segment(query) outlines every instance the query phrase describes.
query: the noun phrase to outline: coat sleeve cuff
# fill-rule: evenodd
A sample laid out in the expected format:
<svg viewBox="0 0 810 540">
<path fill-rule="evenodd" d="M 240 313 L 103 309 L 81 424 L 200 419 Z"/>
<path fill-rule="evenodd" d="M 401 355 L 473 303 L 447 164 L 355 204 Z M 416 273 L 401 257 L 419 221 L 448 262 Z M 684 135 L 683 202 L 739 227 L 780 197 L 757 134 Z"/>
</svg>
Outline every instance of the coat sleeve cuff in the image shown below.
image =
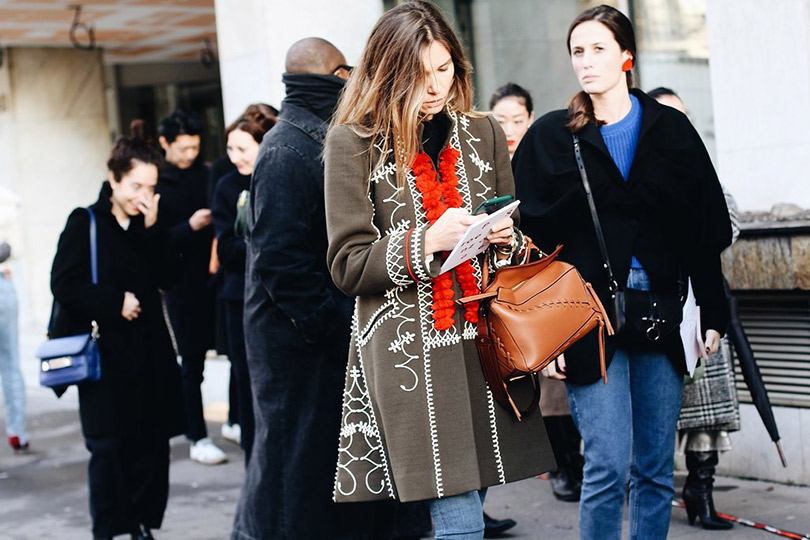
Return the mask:
<svg viewBox="0 0 810 540">
<path fill-rule="evenodd" d="M 427 258 L 424 249 L 425 225 L 421 225 L 415 228 L 403 229 L 396 229 L 389 234 L 388 243 L 386 247 L 386 270 L 391 281 L 398 286 L 407 286 L 415 282 L 426 282 L 437 276 L 441 264 L 437 257 Z"/>
</svg>

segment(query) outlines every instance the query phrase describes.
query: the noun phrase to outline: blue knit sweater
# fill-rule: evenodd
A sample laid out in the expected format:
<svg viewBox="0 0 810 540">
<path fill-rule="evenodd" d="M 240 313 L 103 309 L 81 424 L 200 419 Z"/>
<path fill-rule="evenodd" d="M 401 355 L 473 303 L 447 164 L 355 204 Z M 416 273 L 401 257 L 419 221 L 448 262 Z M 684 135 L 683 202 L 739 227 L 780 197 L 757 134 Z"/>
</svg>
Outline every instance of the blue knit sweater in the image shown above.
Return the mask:
<svg viewBox="0 0 810 540">
<path fill-rule="evenodd" d="M 631 106 L 630 112 L 618 122 L 600 127 L 600 132 L 612 158 L 623 177 L 627 182 L 639 138 L 642 116 L 642 108 L 640 102 L 634 95 L 630 94 Z M 631 268 L 642 268 L 641 264 L 633 255 L 631 263 Z"/>
</svg>

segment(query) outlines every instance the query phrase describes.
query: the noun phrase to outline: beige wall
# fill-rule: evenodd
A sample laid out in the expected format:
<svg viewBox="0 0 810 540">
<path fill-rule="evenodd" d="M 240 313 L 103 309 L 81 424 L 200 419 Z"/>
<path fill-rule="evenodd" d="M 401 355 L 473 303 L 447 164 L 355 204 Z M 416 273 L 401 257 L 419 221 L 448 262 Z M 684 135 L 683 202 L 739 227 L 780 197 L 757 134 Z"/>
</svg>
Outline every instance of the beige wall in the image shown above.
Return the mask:
<svg viewBox="0 0 810 540">
<path fill-rule="evenodd" d="M 106 171 L 105 163 L 110 149 L 101 53 L 66 49 L 26 48 L 9 50 L 3 68 L 7 85 L 5 92 L 0 81 L 0 96 L 5 95 L 6 111 L 0 110 L 0 135 L 3 165 L 0 169 L 0 185 L 12 189 L 22 200 L 20 220 L 23 245 L 17 251 L 20 256 L 17 265 L 23 272 L 15 277 L 20 298 L 23 325 L 43 325 L 48 316 L 51 302 L 49 282 L 51 264 L 59 234 L 71 209 L 94 202 Z"/>
<path fill-rule="evenodd" d="M 344 53 L 349 64 L 355 64 L 358 60 L 372 27 L 383 11 L 382 0 L 352 0 L 350 10 L 345 2 L 314 0 L 299 0 L 295 2 L 268 2 L 264 0 L 216 0 L 217 36 L 225 122 L 229 123 L 236 119 L 250 103 L 263 102 L 279 107 L 284 96 L 284 87 L 281 81 L 287 49 L 296 41 L 306 37 L 317 36 L 328 40 Z"/>
<path fill-rule="evenodd" d="M 810 209 L 810 188 L 806 178 L 810 163 L 810 89 L 810 4 L 807 0 L 782 0 L 765 4 L 757 0 L 707 0 L 707 18 L 710 52 L 710 65 L 719 172 L 719 176 L 733 194 L 741 210 L 769 210 L 775 203 L 788 202 Z"/>
</svg>

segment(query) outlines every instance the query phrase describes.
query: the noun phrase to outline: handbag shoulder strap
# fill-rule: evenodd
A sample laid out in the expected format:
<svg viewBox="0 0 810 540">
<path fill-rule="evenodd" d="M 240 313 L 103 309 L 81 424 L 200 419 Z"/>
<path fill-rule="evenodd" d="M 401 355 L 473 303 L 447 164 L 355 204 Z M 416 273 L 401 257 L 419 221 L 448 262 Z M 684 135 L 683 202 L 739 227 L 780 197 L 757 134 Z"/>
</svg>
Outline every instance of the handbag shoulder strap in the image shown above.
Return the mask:
<svg viewBox="0 0 810 540">
<path fill-rule="evenodd" d="M 86 208 L 90 217 L 89 230 L 90 252 L 91 274 L 92 284 L 98 284 L 98 273 L 97 250 L 97 230 L 95 213 L 90 206 Z"/>
<path fill-rule="evenodd" d="M 90 258 L 91 268 L 91 280 L 93 284 L 98 284 L 97 249 L 97 230 L 95 212 L 89 207 L 86 208 L 90 218 L 89 225 Z M 47 335 L 50 336 L 53 332 L 54 323 L 58 309 L 55 298 L 54 300 L 47 328 Z"/>
<path fill-rule="evenodd" d="M 618 290 L 618 284 L 614 276 L 610 263 L 602 229 L 596 208 L 587 174 L 581 154 L 578 135 L 572 134 L 575 155 L 580 175 L 585 191 L 595 231 L 604 263 L 604 266 L 607 271 L 609 279 L 609 287 L 611 292 Z"/>
</svg>

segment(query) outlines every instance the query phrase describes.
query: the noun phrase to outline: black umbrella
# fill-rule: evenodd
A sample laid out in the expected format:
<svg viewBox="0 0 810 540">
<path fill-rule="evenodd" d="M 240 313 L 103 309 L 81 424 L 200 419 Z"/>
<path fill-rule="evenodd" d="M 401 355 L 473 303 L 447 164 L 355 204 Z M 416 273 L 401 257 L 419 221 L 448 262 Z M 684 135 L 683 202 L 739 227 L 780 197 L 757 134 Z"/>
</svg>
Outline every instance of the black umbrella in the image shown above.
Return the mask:
<svg viewBox="0 0 810 540">
<path fill-rule="evenodd" d="M 754 404 L 772 440 L 775 444 L 784 468 L 788 466 L 780 443 L 780 437 L 767 390 L 764 384 L 762 376 L 754 356 L 753 351 L 739 318 L 737 299 L 731 293 L 728 282 L 724 280 L 724 285 L 730 308 L 730 322 L 728 330 L 728 336 L 735 349 L 743 377 Z"/>
</svg>

